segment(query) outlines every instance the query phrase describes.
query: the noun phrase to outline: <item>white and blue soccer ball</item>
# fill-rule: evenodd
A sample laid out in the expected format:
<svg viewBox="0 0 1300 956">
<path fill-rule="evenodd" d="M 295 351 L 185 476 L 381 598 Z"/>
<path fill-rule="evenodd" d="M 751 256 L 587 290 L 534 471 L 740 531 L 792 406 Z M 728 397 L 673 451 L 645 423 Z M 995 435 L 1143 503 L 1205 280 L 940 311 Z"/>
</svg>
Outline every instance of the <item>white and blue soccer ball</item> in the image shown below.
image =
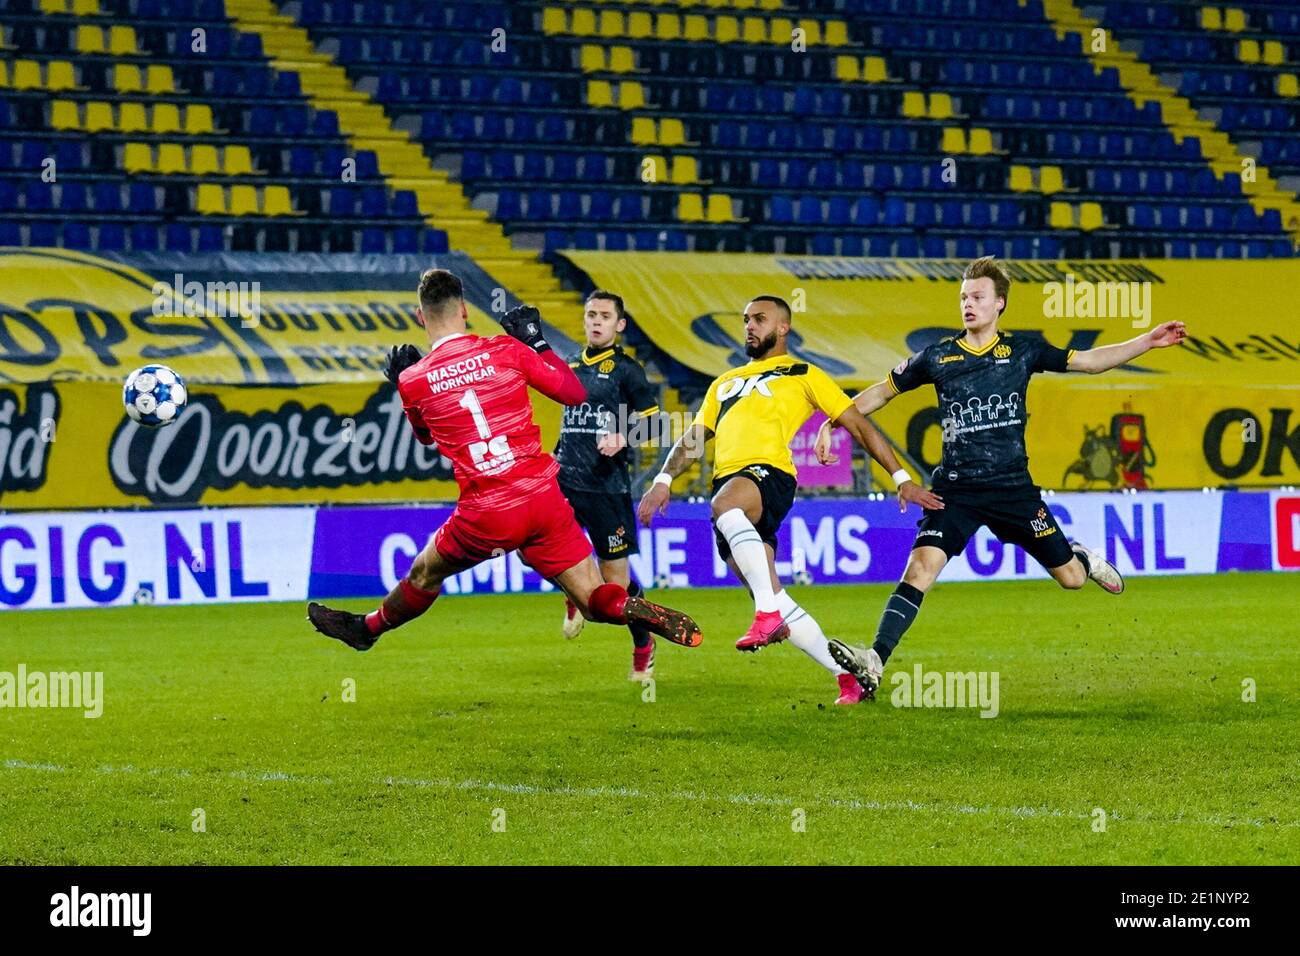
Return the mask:
<svg viewBox="0 0 1300 956">
<path fill-rule="evenodd" d="M 654 580 L 654 586 L 658 589 L 670 589 L 673 585 L 672 575 L 664 570 L 655 575 Z"/>
<path fill-rule="evenodd" d="M 127 415 L 134 421 L 146 427 L 162 427 L 172 424 L 182 412 L 188 400 L 188 393 L 182 378 L 173 370 L 165 365 L 149 364 L 132 371 L 124 383 L 123 400 Z"/>
<path fill-rule="evenodd" d="M 801 569 L 794 572 L 792 576 L 792 582 L 797 585 L 804 586 L 813 584 L 813 578 L 810 572 L 805 569 Z"/>
</svg>

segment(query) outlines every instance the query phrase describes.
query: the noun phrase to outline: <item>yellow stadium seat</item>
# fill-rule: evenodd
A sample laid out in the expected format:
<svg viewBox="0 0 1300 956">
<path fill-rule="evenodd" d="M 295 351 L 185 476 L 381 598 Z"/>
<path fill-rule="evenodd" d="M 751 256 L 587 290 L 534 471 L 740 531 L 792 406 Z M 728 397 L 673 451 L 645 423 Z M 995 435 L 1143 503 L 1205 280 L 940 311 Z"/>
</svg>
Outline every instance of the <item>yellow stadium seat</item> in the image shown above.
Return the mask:
<svg viewBox="0 0 1300 956">
<path fill-rule="evenodd" d="M 637 40 L 650 37 L 653 32 L 653 23 L 650 13 L 642 11 L 628 13 L 626 24 L 627 36 Z"/>
<path fill-rule="evenodd" d="M 136 132 L 146 132 L 150 128 L 145 112 L 144 103 L 129 101 L 119 104 L 118 117 L 118 130 L 125 133 Z"/>
<path fill-rule="evenodd" d="M 201 135 L 214 133 L 213 116 L 211 108 L 208 104 L 192 104 L 186 107 L 185 122 L 185 132 L 191 135 Z"/>
<path fill-rule="evenodd" d="M 39 7 L 42 13 L 49 14 L 62 14 L 68 12 L 67 5 L 67 0 L 40 0 Z"/>
<path fill-rule="evenodd" d="M 276 216 L 295 215 L 289 191 L 285 185 L 270 185 L 264 189 L 262 213 L 267 216 Z"/>
<path fill-rule="evenodd" d="M 1028 192 L 1033 191 L 1033 185 L 1032 170 L 1028 167 L 1019 165 L 1010 166 L 1009 189 L 1014 192 Z"/>
<path fill-rule="evenodd" d="M 673 158 L 671 172 L 671 182 L 675 185 L 693 185 L 699 183 L 698 168 L 695 157 L 678 155 Z"/>
<path fill-rule="evenodd" d="M 257 190 L 253 185 L 233 185 L 230 190 L 229 213 L 234 216 L 255 215 L 259 214 L 259 206 Z"/>
<path fill-rule="evenodd" d="M 771 43 L 789 46 L 792 42 L 794 26 L 794 22 L 788 18 L 776 17 L 769 20 L 769 39 Z"/>
<path fill-rule="evenodd" d="M 181 129 L 180 116 L 178 106 L 174 103 L 158 103 L 153 106 L 150 129 L 156 133 L 179 133 Z"/>
<path fill-rule="evenodd" d="M 682 20 L 677 14 L 669 13 L 658 13 L 655 20 L 655 38 L 664 41 L 673 41 L 682 38 Z"/>
<path fill-rule="evenodd" d="M 14 90 L 39 89 L 43 88 L 44 84 L 41 74 L 40 64 L 35 60 L 14 60 L 11 83 Z"/>
<path fill-rule="evenodd" d="M 195 207 L 198 212 L 205 215 L 226 215 L 225 195 L 224 188 L 218 184 L 208 183 L 200 183 L 197 188 L 197 195 Z"/>
<path fill-rule="evenodd" d="M 757 5 L 757 0 L 732 0 L 730 5 L 733 9 L 741 10 L 754 9 Z"/>
<path fill-rule="evenodd" d="M 1241 32 L 1246 29 L 1246 19 L 1244 11 L 1237 8 L 1225 8 L 1223 12 L 1223 28 L 1230 32 Z"/>
<path fill-rule="evenodd" d="M 189 172 L 194 175 L 209 175 L 220 171 L 216 147 L 209 144 L 195 144 L 190 148 Z"/>
<path fill-rule="evenodd" d="M 1222 28 L 1222 20 L 1220 11 L 1218 8 L 1206 6 L 1201 9 L 1201 25 L 1203 29 L 1212 30 L 1218 30 Z"/>
<path fill-rule="evenodd" d="M 91 16 L 100 15 L 102 11 L 99 6 L 99 0 L 71 0 L 71 8 L 70 12 L 79 16 Z"/>
<path fill-rule="evenodd" d="M 646 105 L 643 87 L 638 81 L 622 81 L 619 86 L 619 107 L 624 110 L 639 109 Z"/>
<path fill-rule="evenodd" d="M 549 35 L 566 33 L 568 28 L 566 13 L 563 8 L 550 7 L 543 10 L 543 33 Z"/>
<path fill-rule="evenodd" d="M 1074 221 L 1073 208 L 1069 203 L 1061 202 L 1052 202 L 1049 211 L 1049 224 L 1052 229 L 1074 229 Z"/>
<path fill-rule="evenodd" d="M 186 173 L 187 168 L 185 149 L 180 143 L 163 143 L 158 146 L 156 168 L 159 173 L 168 174 Z"/>
<path fill-rule="evenodd" d="M 1105 226 L 1101 205 L 1094 202 L 1084 202 L 1080 208 L 1080 228 L 1085 231 L 1091 231 Z"/>
<path fill-rule="evenodd" d="M 572 10 L 568 32 L 576 36 L 593 36 L 597 33 L 595 11 L 588 8 L 577 8 Z"/>
<path fill-rule="evenodd" d="M 580 67 L 583 72 L 597 72 L 606 70 L 606 53 L 604 48 L 596 45 L 583 44 L 580 50 Z"/>
<path fill-rule="evenodd" d="M 742 22 L 742 40 L 748 44 L 766 44 L 768 37 L 766 19 L 759 17 L 745 17 Z"/>
<path fill-rule="evenodd" d="M 699 222 L 704 221 L 705 215 L 702 198 L 699 194 L 689 193 L 684 193 L 679 196 L 677 215 L 678 220 L 685 222 Z"/>
<path fill-rule="evenodd" d="M 608 81 L 598 80 L 593 80 L 587 82 L 586 99 L 587 105 L 600 108 L 613 106 L 612 90 L 611 85 Z"/>
<path fill-rule="evenodd" d="M 619 38 L 624 36 L 626 31 L 624 19 L 622 12 L 605 10 L 599 13 L 599 35 L 606 38 Z"/>
<path fill-rule="evenodd" d="M 1266 40 L 1263 46 L 1262 59 L 1265 64 L 1271 66 L 1276 66 L 1281 65 L 1286 62 L 1286 52 L 1281 42 L 1274 40 Z"/>
<path fill-rule="evenodd" d="M 647 117 L 633 117 L 630 140 L 635 145 L 653 145 L 657 143 L 657 133 L 654 119 Z"/>
<path fill-rule="evenodd" d="M 836 79 L 842 82 L 857 82 L 861 77 L 860 68 L 858 59 L 853 56 L 842 55 L 835 58 L 835 73 Z"/>
<path fill-rule="evenodd" d="M 964 154 L 967 150 L 966 138 L 963 129 L 954 127 L 946 127 L 943 131 L 940 149 L 945 154 Z"/>
<path fill-rule="evenodd" d="M 781 9 L 784 5 L 784 0 L 759 0 L 760 9 L 765 10 L 774 10 Z"/>
<path fill-rule="evenodd" d="M 819 20 L 813 19 L 801 19 L 798 24 L 799 29 L 803 30 L 804 43 L 809 46 L 818 45 L 822 44 L 821 28 L 821 24 Z"/>
<path fill-rule="evenodd" d="M 827 21 L 825 27 L 823 41 L 827 46 L 845 46 L 849 42 L 846 22 L 839 20 Z"/>
<path fill-rule="evenodd" d="M 686 141 L 684 125 L 682 120 L 677 118 L 664 118 L 659 125 L 659 144 L 665 146 L 682 146 Z"/>
<path fill-rule="evenodd" d="M 113 88 L 120 93 L 143 93 L 143 85 L 140 69 L 133 65 L 118 63 L 113 66 Z"/>
<path fill-rule="evenodd" d="M 0 59 L 0 88 L 9 86 L 9 78 L 8 61 Z"/>
<path fill-rule="evenodd" d="M 106 52 L 103 32 L 100 27 L 82 24 L 77 27 L 76 36 L 76 48 L 79 52 L 89 54 L 101 54 Z"/>
<path fill-rule="evenodd" d="M 93 101 L 86 103 L 85 120 L 83 128 L 88 132 L 94 132 L 104 130 L 112 130 L 116 128 L 111 105 L 106 102 Z"/>
<path fill-rule="evenodd" d="M 636 64 L 633 51 L 630 47 L 618 46 L 610 49 L 609 64 L 610 72 L 623 73 L 629 73 L 636 71 Z"/>
<path fill-rule="evenodd" d="M 171 93 L 175 92 L 174 78 L 171 66 L 155 64 L 147 66 L 146 89 L 149 94 Z"/>
<path fill-rule="evenodd" d="M 909 90 L 904 93 L 902 105 L 902 115 L 907 118 L 923 118 L 926 114 L 925 96 L 920 91 Z"/>
<path fill-rule="evenodd" d="M 127 143 L 124 148 L 124 155 L 123 164 L 127 172 L 133 174 L 152 171 L 154 167 L 151 147 L 144 143 Z"/>
<path fill-rule="evenodd" d="M 720 16 L 715 19 L 714 26 L 714 41 L 720 43 L 731 43 L 740 39 L 740 22 L 733 16 Z"/>
<path fill-rule="evenodd" d="M 954 111 L 951 95 L 945 92 L 930 93 L 928 115 L 933 120 L 946 120 L 954 117 Z"/>
<path fill-rule="evenodd" d="M 996 152 L 992 137 L 991 131 L 985 128 L 971 128 L 969 138 L 969 150 L 972 155 L 981 156 Z"/>
<path fill-rule="evenodd" d="M 886 61 L 882 57 L 874 56 L 869 56 L 864 59 L 863 66 L 863 79 L 868 82 L 884 82 L 889 79 Z"/>
<path fill-rule="evenodd" d="M 225 175 L 232 176 L 250 175 L 254 173 L 251 160 L 251 153 L 248 146 L 242 145 L 227 145 L 223 151 L 223 158 L 222 171 Z"/>
<path fill-rule="evenodd" d="M 710 223 L 721 223 L 734 221 L 734 216 L 731 197 L 727 195 L 714 193 L 708 197 L 706 220 Z"/>
<path fill-rule="evenodd" d="M 1237 54 L 1240 61 L 1247 64 L 1259 64 L 1261 57 L 1260 50 L 1258 42 L 1252 39 L 1244 39 L 1238 42 Z"/>
<path fill-rule="evenodd" d="M 76 79 L 73 65 L 70 61 L 55 60 L 47 63 L 46 89 L 53 91 L 73 90 L 79 88 Z"/>
<path fill-rule="evenodd" d="M 653 184 L 664 183 L 668 182 L 668 172 L 667 161 L 663 156 L 653 155 L 646 155 L 640 163 L 640 177 L 642 182 Z"/>
<path fill-rule="evenodd" d="M 683 24 L 682 38 L 689 41 L 706 41 L 710 39 L 707 19 L 703 16 L 695 14 L 689 14 L 684 17 Z"/>
<path fill-rule="evenodd" d="M 77 102 L 65 100 L 54 100 L 51 104 L 50 127 L 56 130 L 80 130 L 81 124 Z"/>
<path fill-rule="evenodd" d="M 1279 96 L 1291 98 L 1296 97 L 1300 94 L 1300 79 L 1294 74 L 1279 74 L 1277 78 L 1277 92 Z"/>
<path fill-rule="evenodd" d="M 1039 172 L 1039 191 L 1046 196 L 1062 191 L 1064 187 L 1062 170 L 1055 166 L 1042 166 Z"/>
<path fill-rule="evenodd" d="M 132 55 L 138 52 L 135 32 L 133 27 L 122 25 L 113 25 L 110 30 L 109 52 L 116 56 Z"/>
</svg>

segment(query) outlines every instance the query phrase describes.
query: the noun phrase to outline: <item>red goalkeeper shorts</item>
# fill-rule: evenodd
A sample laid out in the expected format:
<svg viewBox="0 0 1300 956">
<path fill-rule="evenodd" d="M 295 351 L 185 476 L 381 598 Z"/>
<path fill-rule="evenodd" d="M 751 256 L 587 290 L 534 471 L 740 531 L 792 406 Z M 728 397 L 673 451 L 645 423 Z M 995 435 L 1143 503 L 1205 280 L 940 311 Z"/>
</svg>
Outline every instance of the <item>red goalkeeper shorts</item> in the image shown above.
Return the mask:
<svg viewBox="0 0 1300 956">
<path fill-rule="evenodd" d="M 545 578 L 550 579 L 585 560 L 592 554 L 592 548 L 577 522 L 571 505 L 561 492 L 556 482 L 552 481 L 546 489 L 531 496 L 526 503 L 510 508 L 479 510 L 459 505 L 435 534 L 434 545 L 439 554 L 450 564 L 467 567 L 517 549 L 523 561 Z"/>
</svg>

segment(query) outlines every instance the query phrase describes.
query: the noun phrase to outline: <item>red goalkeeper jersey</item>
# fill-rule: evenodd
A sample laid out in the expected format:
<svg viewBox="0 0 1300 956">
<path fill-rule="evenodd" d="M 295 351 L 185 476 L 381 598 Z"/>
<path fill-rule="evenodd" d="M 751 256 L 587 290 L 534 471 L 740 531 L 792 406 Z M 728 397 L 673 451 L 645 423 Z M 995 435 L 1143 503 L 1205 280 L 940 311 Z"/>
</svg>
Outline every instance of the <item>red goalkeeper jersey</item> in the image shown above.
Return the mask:
<svg viewBox="0 0 1300 956">
<path fill-rule="evenodd" d="M 399 391 L 408 420 L 422 444 L 434 444 L 453 464 L 462 506 L 482 510 L 516 507 L 551 484 L 559 468 L 555 459 L 543 450 L 528 391 L 529 386 L 561 404 L 578 404 L 586 398 L 585 390 L 567 365 L 550 350 L 539 354 L 506 334 L 485 338 L 465 332 L 441 338 L 424 358 L 400 374 Z"/>
</svg>

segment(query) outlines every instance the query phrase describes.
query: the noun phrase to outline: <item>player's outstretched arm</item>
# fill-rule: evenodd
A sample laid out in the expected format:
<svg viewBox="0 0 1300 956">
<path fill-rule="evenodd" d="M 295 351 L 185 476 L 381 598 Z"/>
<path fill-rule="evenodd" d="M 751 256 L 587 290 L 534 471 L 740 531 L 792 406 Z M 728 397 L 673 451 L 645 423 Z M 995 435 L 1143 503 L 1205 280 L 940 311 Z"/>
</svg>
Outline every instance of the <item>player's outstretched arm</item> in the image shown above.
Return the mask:
<svg viewBox="0 0 1300 956">
<path fill-rule="evenodd" d="M 702 424 L 695 423 L 690 426 L 672 447 L 659 473 L 650 487 L 643 496 L 638 507 L 638 518 L 643 525 L 650 526 L 654 516 L 665 512 L 670 498 L 672 481 L 687 471 L 693 462 L 704 456 L 706 442 L 714 434 Z"/>
<path fill-rule="evenodd" d="M 533 357 L 523 368 L 528 384 L 552 400 L 564 405 L 578 405 L 587 399 L 586 389 L 566 362 L 554 353 L 544 336 L 540 314 L 536 308 L 524 305 L 511 310 L 501 319 L 502 328 L 512 337 L 530 349 Z"/>
<path fill-rule="evenodd" d="M 1170 347 L 1183 341 L 1187 335 L 1184 323 L 1180 321 L 1170 321 L 1162 324 L 1142 335 L 1125 342 L 1075 352 L 1069 360 L 1068 370 L 1095 374 L 1110 370 L 1126 363 L 1152 349 Z"/>
<path fill-rule="evenodd" d="M 944 507 L 942 499 L 916 482 L 901 466 L 889 444 L 875 426 L 855 406 L 849 408 L 835 421 L 836 425 L 846 428 L 858 443 L 878 463 L 893 476 L 897 486 L 900 511 L 905 511 L 908 502 L 914 502 L 929 510 L 938 510 Z"/>
<path fill-rule="evenodd" d="M 855 408 L 864 416 L 870 415 L 881 408 L 893 398 L 895 393 L 886 381 L 882 381 L 857 394 L 853 399 Z M 815 454 L 821 464 L 837 464 L 840 458 L 832 452 L 832 433 L 837 424 L 828 420 L 821 426 L 816 437 Z"/>
</svg>

